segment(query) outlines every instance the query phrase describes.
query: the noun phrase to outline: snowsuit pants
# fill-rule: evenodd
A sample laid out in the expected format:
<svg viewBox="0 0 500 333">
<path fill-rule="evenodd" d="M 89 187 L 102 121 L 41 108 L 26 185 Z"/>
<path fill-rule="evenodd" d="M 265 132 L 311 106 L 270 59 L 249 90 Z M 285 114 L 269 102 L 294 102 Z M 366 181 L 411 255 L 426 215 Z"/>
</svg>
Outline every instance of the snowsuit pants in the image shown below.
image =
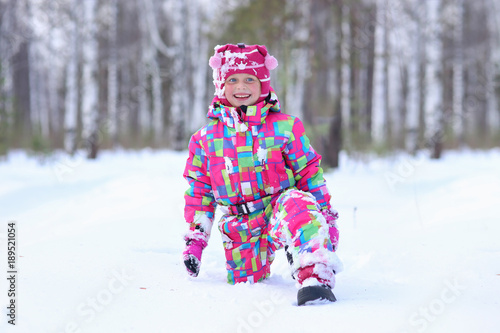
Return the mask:
<svg viewBox="0 0 500 333">
<path fill-rule="evenodd" d="M 285 246 L 289 255 L 293 261 L 291 265 L 292 274 L 303 267 L 319 265 L 323 268 L 315 270 L 332 288 L 334 283 L 334 270 L 338 270 L 338 260 L 334 252 L 337 239 L 333 245 L 329 235 L 329 227 L 320 211 L 320 207 L 313 196 L 309 193 L 292 188 L 282 193 L 277 199 L 271 201 L 264 210 L 260 210 L 247 215 L 224 215 L 219 222 L 219 230 L 221 231 L 225 249 L 226 263 L 228 274 L 228 282 L 232 284 L 243 282 L 258 282 L 270 276 L 270 266 L 275 256 L 275 251 Z"/>
</svg>

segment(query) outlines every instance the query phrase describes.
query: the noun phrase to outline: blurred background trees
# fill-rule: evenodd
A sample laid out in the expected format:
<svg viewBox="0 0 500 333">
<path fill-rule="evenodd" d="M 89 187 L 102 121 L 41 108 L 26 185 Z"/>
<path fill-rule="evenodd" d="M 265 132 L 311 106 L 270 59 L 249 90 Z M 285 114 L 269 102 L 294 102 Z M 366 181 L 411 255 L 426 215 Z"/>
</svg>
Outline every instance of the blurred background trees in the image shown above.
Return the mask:
<svg viewBox="0 0 500 333">
<path fill-rule="evenodd" d="M 0 155 L 11 149 L 28 149 L 41 152 L 63 149 L 71 153 L 84 149 L 89 158 L 96 158 L 99 149 L 152 147 L 184 150 L 191 134 L 205 122 L 205 114 L 214 92 L 208 60 L 215 45 L 229 43 L 265 44 L 280 64 L 273 74 L 272 84 L 279 96 L 284 112 L 301 117 L 316 148 L 329 166 L 337 167 L 340 150 L 352 154 L 371 152 L 381 153 L 428 150 L 431 157 L 439 158 L 445 149 L 494 147 L 500 144 L 499 78 L 500 68 L 500 0 L 283 0 L 279 1 L 189 0 L 0 0 Z"/>
</svg>

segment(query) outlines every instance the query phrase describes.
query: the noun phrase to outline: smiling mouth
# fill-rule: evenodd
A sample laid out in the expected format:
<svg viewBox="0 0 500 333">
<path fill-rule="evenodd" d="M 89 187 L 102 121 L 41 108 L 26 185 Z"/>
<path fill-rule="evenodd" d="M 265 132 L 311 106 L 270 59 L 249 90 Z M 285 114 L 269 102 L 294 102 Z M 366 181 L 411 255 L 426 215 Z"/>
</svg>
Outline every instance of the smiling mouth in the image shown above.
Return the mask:
<svg viewBox="0 0 500 333">
<path fill-rule="evenodd" d="M 239 95 L 234 95 L 235 98 L 240 99 L 246 99 L 250 97 L 252 95 L 246 94 L 248 95 L 243 95 L 237 94 Z"/>
</svg>

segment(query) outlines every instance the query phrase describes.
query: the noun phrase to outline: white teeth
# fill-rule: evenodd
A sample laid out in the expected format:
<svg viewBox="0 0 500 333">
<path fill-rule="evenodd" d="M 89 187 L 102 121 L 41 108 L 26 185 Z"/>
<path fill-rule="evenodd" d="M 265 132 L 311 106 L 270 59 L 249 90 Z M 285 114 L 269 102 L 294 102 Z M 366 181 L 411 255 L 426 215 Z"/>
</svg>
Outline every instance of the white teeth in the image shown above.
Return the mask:
<svg viewBox="0 0 500 333">
<path fill-rule="evenodd" d="M 247 98 L 251 95 L 235 95 L 236 98 Z"/>
</svg>

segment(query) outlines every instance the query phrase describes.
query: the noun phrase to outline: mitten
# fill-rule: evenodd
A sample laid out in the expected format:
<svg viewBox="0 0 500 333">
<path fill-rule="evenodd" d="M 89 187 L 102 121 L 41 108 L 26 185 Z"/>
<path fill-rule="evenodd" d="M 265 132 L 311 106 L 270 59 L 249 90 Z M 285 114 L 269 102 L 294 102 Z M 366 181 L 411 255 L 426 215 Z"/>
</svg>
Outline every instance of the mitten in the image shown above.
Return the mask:
<svg viewBox="0 0 500 333">
<path fill-rule="evenodd" d="M 207 245 L 206 238 L 202 233 L 190 233 L 185 236 L 186 244 L 185 249 L 183 253 L 183 260 L 189 275 L 195 277 L 198 275 L 200 269 L 202 252 Z"/>
<path fill-rule="evenodd" d="M 333 248 L 334 252 L 336 250 L 338 243 L 339 236 L 339 232 L 337 227 L 336 222 L 339 217 L 339 215 L 337 211 L 333 209 L 326 209 L 321 211 L 329 227 L 329 232 L 330 238 Z"/>
</svg>

